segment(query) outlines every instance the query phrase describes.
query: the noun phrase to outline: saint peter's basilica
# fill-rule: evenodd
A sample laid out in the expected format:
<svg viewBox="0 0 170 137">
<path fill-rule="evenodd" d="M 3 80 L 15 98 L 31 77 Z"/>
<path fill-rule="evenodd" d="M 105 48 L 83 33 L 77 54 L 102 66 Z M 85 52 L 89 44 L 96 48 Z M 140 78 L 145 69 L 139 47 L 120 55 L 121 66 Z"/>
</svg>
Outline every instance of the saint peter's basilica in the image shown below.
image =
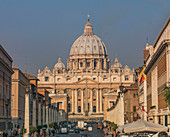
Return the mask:
<svg viewBox="0 0 170 137">
<path fill-rule="evenodd" d="M 104 119 L 104 115 L 107 111 L 108 108 L 112 107 L 116 100 L 119 92 L 120 92 L 119 87 L 121 84 L 126 87 L 129 86 L 135 82 L 135 76 L 134 69 L 132 70 L 127 66 L 123 67 L 116 57 L 114 63 L 110 66 L 110 61 L 105 44 L 100 38 L 93 33 L 93 29 L 88 17 L 88 21 L 84 28 L 84 32 L 73 44 L 70 51 L 70 57 L 67 61 L 67 69 L 62 62 L 61 58 L 59 58 L 52 71 L 47 67 L 42 71 L 38 69 L 38 77 L 39 81 L 37 87 L 46 89 L 50 92 L 51 102 L 56 105 L 57 108 L 61 110 L 61 109 L 68 113 L 68 119 L 70 120 L 87 119 L 91 120 L 98 119 Z"/>
</svg>

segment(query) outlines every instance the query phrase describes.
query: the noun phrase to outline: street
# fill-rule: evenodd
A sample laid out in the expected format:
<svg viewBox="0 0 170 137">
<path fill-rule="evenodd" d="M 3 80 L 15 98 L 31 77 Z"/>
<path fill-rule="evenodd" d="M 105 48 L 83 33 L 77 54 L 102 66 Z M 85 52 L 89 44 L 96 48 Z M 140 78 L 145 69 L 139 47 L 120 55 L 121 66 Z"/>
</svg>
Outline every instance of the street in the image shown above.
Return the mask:
<svg viewBox="0 0 170 137">
<path fill-rule="evenodd" d="M 97 130 L 97 125 L 95 124 L 91 125 L 93 126 L 93 131 L 92 132 L 84 131 L 80 131 L 80 133 L 76 133 L 62 134 L 56 134 L 57 137 L 81 137 L 81 134 L 85 133 L 86 135 L 87 133 L 88 137 L 104 137 L 104 134 L 102 130 L 101 132 L 98 128 Z"/>
</svg>

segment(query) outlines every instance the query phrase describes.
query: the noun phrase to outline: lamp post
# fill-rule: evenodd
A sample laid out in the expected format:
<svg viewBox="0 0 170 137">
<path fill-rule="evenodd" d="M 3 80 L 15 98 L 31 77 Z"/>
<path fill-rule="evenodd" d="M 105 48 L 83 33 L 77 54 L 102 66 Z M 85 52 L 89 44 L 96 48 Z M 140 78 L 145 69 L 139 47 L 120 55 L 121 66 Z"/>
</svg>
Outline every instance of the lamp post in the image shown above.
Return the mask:
<svg viewBox="0 0 170 137">
<path fill-rule="evenodd" d="M 30 120 L 30 108 L 29 110 L 30 106 L 29 104 L 30 104 L 29 100 L 30 101 L 29 97 L 30 95 L 30 88 L 28 87 L 26 88 L 25 99 L 25 116 L 24 121 L 25 119 L 24 123 L 24 127 L 26 130 L 26 132 L 24 136 L 27 137 L 29 137 L 29 130 L 30 126 L 29 128 Z"/>
<path fill-rule="evenodd" d="M 6 121 L 6 134 L 8 131 L 8 107 L 10 103 L 10 99 L 7 99 L 6 104 L 6 118 L 7 116 Z"/>
</svg>

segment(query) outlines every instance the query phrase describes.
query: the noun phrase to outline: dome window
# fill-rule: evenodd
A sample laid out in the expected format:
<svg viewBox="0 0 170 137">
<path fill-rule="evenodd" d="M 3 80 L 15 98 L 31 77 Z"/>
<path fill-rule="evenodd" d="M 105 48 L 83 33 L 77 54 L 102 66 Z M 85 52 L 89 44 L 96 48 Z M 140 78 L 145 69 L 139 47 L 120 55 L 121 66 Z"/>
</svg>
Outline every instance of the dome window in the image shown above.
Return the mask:
<svg viewBox="0 0 170 137">
<path fill-rule="evenodd" d="M 96 51 L 96 46 L 94 46 L 94 50 Z"/>
<path fill-rule="evenodd" d="M 46 82 L 49 81 L 49 77 L 45 77 L 45 80 Z"/>
<path fill-rule="evenodd" d="M 115 73 L 118 73 L 119 72 L 118 69 L 115 69 Z"/>
<path fill-rule="evenodd" d="M 81 61 L 80 63 L 80 67 L 83 67 L 83 63 Z"/>
<path fill-rule="evenodd" d="M 129 79 L 129 77 L 127 76 L 125 76 L 125 81 L 128 81 Z"/>
<path fill-rule="evenodd" d="M 59 78 L 57 78 L 58 83 L 60 81 L 62 80 Z"/>
</svg>

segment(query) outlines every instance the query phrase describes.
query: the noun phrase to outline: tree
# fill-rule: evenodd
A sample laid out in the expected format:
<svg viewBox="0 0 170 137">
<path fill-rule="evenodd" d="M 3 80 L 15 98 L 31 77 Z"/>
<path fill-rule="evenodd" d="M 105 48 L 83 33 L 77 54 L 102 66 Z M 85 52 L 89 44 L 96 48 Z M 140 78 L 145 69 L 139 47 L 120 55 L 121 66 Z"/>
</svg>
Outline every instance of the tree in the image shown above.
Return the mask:
<svg viewBox="0 0 170 137">
<path fill-rule="evenodd" d="M 54 123 L 52 121 L 50 124 L 49 122 L 49 127 L 52 128 L 54 127 Z"/>
<path fill-rule="evenodd" d="M 166 103 L 167 101 L 168 106 L 170 106 L 170 85 L 169 87 L 170 83 L 170 81 L 167 86 L 164 87 L 165 95 L 164 93 L 165 99 Z"/>
<path fill-rule="evenodd" d="M 30 136 L 34 136 L 33 135 L 37 130 L 37 128 L 33 126 L 30 126 L 30 132 L 33 134 Z"/>
</svg>

